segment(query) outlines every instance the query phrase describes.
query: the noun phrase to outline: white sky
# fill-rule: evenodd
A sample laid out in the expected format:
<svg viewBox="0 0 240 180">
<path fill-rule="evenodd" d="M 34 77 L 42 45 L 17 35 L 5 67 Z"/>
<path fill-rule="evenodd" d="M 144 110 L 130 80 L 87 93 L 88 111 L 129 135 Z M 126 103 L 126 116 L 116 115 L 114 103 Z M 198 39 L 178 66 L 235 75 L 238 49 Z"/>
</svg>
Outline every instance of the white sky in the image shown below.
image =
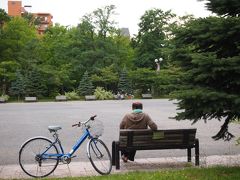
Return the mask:
<svg viewBox="0 0 240 180">
<path fill-rule="evenodd" d="M 136 34 L 138 30 L 138 23 L 140 22 L 140 18 L 144 13 L 145 11 L 153 8 L 157 8 L 161 9 L 165 11 L 170 10 L 180 16 L 188 14 L 192 14 L 197 17 L 203 17 L 207 16 L 211 14 L 204 6 L 204 2 L 199 2 L 196 0 L 22 0 L 22 6 L 27 5 L 31 5 L 32 7 L 26 9 L 30 12 L 34 13 L 40 12 L 51 13 L 53 16 L 53 22 L 66 26 L 68 25 L 75 26 L 80 22 L 80 18 L 87 13 L 91 13 L 98 8 L 101 8 L 107 5 L 116 5 L 116 14 L 115 20 L 120 28 L 125 27 L 129 28 L 131 34 Z M 0 8 L 7 10 L 7 4 L 8 0 L 0 0 Z"/>
</svg>

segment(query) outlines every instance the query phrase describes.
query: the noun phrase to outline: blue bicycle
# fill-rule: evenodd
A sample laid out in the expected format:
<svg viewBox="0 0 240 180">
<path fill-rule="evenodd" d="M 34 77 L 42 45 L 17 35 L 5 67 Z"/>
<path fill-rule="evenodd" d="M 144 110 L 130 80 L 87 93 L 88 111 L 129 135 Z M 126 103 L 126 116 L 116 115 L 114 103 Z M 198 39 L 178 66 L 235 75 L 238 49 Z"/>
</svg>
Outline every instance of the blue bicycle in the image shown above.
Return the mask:
<svg viewBox="0 0 240 180">
<path fill-rule="evenodd" d="M 49 126 L 48 129 L 53 135 L 54 141 L 51 140 L 45 137 L 34 137 L 26 141 L 21 147 L 19 154 L 19 163 L 23 171 L 30 176 L 38 178 L 46 177 L 47 176 L 54 172 L 60 161 L 61 162 L 68 165 L 71 161 L 71 158 L 76 157 L 72 155 L 76 152 L 76 151 L 87 138 L 89 139 L 87 146 L 87 154 L 90 161 L 95 170 L 102 175 L 106 175 L 110 173 L 112 168 L 112 161 L 110 153 L 107 147 L 102 140 L 98 138 L 101 134 L 101 133 L 94 135 L 90 132 L 91 126 L 89 122 L 95 120 L 96 115 L 89 118 L 91 119 L 84 122 L 80 122 L 76 124 L 72 125 L 72 127 L 76 126 L 78 127 L 82 126 L 84 131 L 76 143 L 68 153 L 64 153 L 64 150 L 61 144 L 57 131 L 62 128 L 59 126 Z"/>
</svg>

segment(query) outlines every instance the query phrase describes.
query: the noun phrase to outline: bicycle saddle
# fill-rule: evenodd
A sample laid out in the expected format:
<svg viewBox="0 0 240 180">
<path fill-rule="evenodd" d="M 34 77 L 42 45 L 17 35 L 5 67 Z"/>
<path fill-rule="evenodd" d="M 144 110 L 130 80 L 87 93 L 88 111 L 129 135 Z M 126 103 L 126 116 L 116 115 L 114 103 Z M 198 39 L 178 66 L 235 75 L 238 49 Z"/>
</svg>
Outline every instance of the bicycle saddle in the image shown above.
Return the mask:
<svg viewBox="0 0 240 180">
<path fill-rule="evenodd" d="M 49 133 L 53 132 L 57 132 L 55 131 L 59 130 L 63 128 L 60 126 L 48 126 L 48 130 L 51 132 Z"/>
</svg>

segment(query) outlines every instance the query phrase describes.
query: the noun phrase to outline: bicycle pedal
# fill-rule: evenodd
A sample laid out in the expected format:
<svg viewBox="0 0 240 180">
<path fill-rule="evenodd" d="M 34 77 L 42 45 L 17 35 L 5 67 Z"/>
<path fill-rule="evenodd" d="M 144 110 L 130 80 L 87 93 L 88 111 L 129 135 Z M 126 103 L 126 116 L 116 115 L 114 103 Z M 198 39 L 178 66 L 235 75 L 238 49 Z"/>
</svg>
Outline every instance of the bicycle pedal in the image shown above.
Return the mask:
<svg viewBox="0 0 240 180">
<path fill-rule="evenodd" d="M 73 158 L 78 157 L 75 155 L 70 158 Z"/>
</svg>

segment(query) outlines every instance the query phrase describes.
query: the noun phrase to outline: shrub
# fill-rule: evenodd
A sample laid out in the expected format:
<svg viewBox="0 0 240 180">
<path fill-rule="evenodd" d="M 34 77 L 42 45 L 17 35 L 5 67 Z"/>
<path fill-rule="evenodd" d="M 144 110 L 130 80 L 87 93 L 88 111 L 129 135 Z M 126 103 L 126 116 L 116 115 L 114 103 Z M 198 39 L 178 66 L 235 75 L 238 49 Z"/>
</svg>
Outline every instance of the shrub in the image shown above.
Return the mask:
<svg viewBox="0 0 240 180">
<path fill-rule="evenodd" d="M 6 99 L 4 100 L 7 101 L 8 101 L 9 97 L 8 95 L 1 95 L 0 98 Z"/>
<path fill-rule="evenodd" d="M 96 97 L 96 99 L 100 100 L 104 100 L 113 99 L 114 97 L 113 93 L 111 91 L 107 91 L 102 87 L 97 87 L 95 90 L 94 94 Z"/>
<path fill-rule="evenodd" d="M 137 89 L 133 91 L 133 94 L 135 98 L 141 98 L 142 90 L 141 89 Z"/>
<path fill-rule="evenodd" d="M 66 95 L 67 99 L 72 100 L 76 100 L 80 99 L 80 98 L 77 92 L 76 91 L 72 91 L 70 92 L 65 92 L 65 97 Z"/>
</svg>

